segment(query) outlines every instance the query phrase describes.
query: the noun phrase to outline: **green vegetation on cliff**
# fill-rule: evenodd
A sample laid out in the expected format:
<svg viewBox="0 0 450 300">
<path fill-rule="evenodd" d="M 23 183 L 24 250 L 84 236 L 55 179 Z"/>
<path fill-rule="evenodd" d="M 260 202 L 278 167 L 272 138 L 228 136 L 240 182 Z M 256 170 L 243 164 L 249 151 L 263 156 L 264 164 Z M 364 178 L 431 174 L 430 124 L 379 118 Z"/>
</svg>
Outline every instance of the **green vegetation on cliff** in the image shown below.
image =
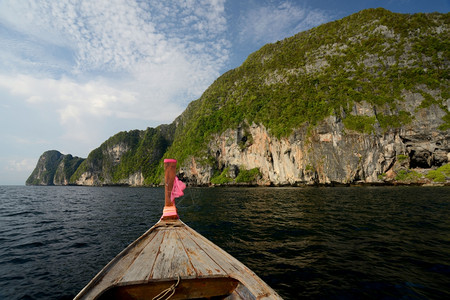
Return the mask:
<svg viewBox="0 0 450 300">
<path fill-rule="evenodd" d="M 36 167 L 32 173 L 26 181 L 26 185 L 54 185 L 53 181 L 57 166 L 62 156 L 60 152 L 55 150 L 51 150 L 43 153 L 39 159 Z"/>
<path fill-rule="evenodd" d="M 84 160 L 83 158 L 75 157 L 69 154 L 68 155 L 64 155 L 54 149 L 43 153 L 39 159 L 38 163 L 26 182 L 27 185 L 62 185 L 67 184 L 70 178 Z"/>
<path fill-rule="evenodd" d="M 83 158 L 75 157 L 71 156 L 73 155 L 67 154 L 69 155 L 64 155 L 56 170 L 54 177 L 54 180 L 55 184 L 59 184 L 59 185 L 68 183 L 71 177 L 75 172 L 84 160 Z"/>
<path fill-rule="evenodd" d="M 185 123 L 177 128 L 176 137 L 166 156 L 178 157 L 181 161 L 192 155 L 199 157 L 213 134 L 220 133 L 229 128 L 235 128 L 246 123 L 262 124 L 276 137 L 287 137 L 294 129 L 304 127 L 312 128 L 326 117 L 332 115 L 342 119 L 347 129 L 364 133 L 381 132 L 408 124 L 414 119 L 413 113 L 401 109 L 405 93 L 420 93 L 424 98 L 422 106 L 436 104 L 448 114 L 443 119 L 442 130 L 450 127 L 450 114 L 444 102 L 449 96 L 449 81 L 450 41 L 447 31 L 441 30 L 444 24 L 448 27 L 450 22 L 450 14 L 396 14 L 383 9 L 368 9 L 337 21 L 322 25 L 273 44 L 268 44 L 249 56 L 243 65 L 222 75 L 205 91 L 201 98 L 190 105 L 184 114 Z M 374 109 L 373 116 L 357 115 L 353 110 L 355 104 L 364 102 Z"/>
<path fill-rule="evenodd" d="M 427 175 L 425 176 L 429 179 L 436 182 L 445 182 L 447 178 L 450 178 L 450 164 L 446 164 L 446 165 L 439 167 L 438 169 L 429 171 Z"/>
<path fill-rule="evenodd" d="M 211 179 L 211 183 L 216 185 L 237 184 L 255 184 L 259 178 L 260 178 L 261 174 L 258 168 L 255 168 L 248 170 L 241 166 L 238 171 L 237 176 L 231 172 L 229 167 L 225 168 L 222 172 L 217 174 Z"/>
<path fill-rule="evenodd" d="M 450 14 L 396 14 L 381 8 L 365 10 L 340 20 L 325 24 L 278 42 L 266 45 L 250 55 L 241 66 L 222 75 L 170 125 L 163 125 L 143 131 L 135 130 L 116 134 L 90 153 L 88 157 L 71 176 L 70 182 L 75 183 L 83 176 L 88 176 L 94 185 L 111 184 L 121 184 L 142 173 L 144 185 L 160 184 L 162 178 L 163 158 L 177 158 L 180 167 L 187 164 L 193 156 L 196 164 L 212 166 L 215 172 L 210 182 L 220 184 L 232 182 L 253 182 L 261 175 L 258 169 L 247 170 L 240 166 L 240 173 L 230 176 L 228 166 L 219 167 L 213 154 L 208 152 L 208 145 L 215 136 L 229 129 L 243 128 L 244 135 L 239 145 L 243 152 L 252 142 L 252 136 L 245 130 L 252 124 L 263 125 L 273 137 L 288 137 L 296 130 L 304 130 L 310 134 L 326 117 L 333 116 L 345 126 L 345 133 L 357 132 L 369 135 L 382 135 L 410 124 L 430 107 L 438 107 L 443 116 L 438 126 L 441 131 L 450 129 L 450 114 L 447 104 L 450 94 L 450 41 L 448 30 L 450 23 Z M 407 178 L 416 174 L 406 172 L 398 175 Z M 411 105 L 412 99 L 418 99 L 419 104 Z"/>
<path fill-rule="evenodd" d="M 171 142 L 173 134 L 173 126 L 169 125 L 162 125 L 156 128 L 148 128 L 144 131 L 134 130 L 127 132 L 120 132 L 107 140 L 98 148 L 92 151 L 86 159 L 72 176 L 70 182 L 74 183 L 86 172 L 99 175 L 95 183 L 96 185 L 107 184 L 120 184 L 127 180 L 130 176 L 137 173 L 141 173 L 144 178 L 144 184 L 152 184 L 160 181 L 160 169 L 158 165 L 160 161 Z"/>
</svg>

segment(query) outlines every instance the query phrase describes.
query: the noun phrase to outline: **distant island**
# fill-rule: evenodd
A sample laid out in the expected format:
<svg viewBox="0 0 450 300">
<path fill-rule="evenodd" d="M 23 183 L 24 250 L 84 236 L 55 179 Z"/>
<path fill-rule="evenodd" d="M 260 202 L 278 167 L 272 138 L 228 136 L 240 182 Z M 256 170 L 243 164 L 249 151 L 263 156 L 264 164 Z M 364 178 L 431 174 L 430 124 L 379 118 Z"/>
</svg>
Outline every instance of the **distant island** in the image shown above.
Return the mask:
<svg viewBox="0 0 450 300">
<path fill-rule="evenodd" d="M 276 186 L 376 184 L 411 184 L 450 185 L 450 31 L 450 14 L 432 13 L 400 14 L 379 8 L 364 10 L 340 20 L 325 24 L 275 43 L 266 45 L 250 55 L 241 66 L 222 75 L 196 100 L 190 103 L 186 110 L 170 124 L 157 127 L 118 133 L 93 150 L 86 159 L 62 154 L 55 150 L 45 152 L 40 158 L 35 169 L 26 182 L 27 185 L 87 185 L 92 186 L 115 185 L 146 186 L 160 185 L 163 180 L 163 159 L 170 157 L 179 160 L 178 176 L 190 185 L 249 185 Z"/>
</svg>

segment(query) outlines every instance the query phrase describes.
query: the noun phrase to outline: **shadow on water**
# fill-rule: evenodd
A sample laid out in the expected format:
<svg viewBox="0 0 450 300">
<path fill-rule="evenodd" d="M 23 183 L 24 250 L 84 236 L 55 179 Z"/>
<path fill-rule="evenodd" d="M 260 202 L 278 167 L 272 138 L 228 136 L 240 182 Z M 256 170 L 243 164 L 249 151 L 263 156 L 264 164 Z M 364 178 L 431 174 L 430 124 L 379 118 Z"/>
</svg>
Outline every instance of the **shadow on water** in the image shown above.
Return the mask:
<svg viewBox="0 0 450 300">
<path fill-rule="evenodd" d="M 439 299 L 450 298 L 450 232 L 448 188 L 402 187 L 336 187 L 332 188 L 188 188 L 183 198 L 178 200 L 179 214 L 184 222 L 246 264 L 286 299 Z M 117 188 L 113 187 L 95 188 L 73 187 L 0 187 L 0 299 L 70 299 L 114 256 L 158 221 L 162 211 L 164 193 L 162 188 Z"/>
</svg>

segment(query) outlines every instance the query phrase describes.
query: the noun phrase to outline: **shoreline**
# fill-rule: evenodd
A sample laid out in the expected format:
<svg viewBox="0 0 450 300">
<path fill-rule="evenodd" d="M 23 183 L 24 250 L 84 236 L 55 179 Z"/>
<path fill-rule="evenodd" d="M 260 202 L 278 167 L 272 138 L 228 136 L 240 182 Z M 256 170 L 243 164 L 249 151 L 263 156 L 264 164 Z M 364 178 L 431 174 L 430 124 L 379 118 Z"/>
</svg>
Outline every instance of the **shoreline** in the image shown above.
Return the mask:
<svg viewBox="0 0 450 300">
<path fill-rule="evenodd" d="M 450 181 L 444 182 L 408 182 L 394 181 L 392 182 L 370 182 L 338 183 L 340 182 L 324 183 L 312 183 L 314 184 L 307 183 L 285 184 L 272 184 L 274 183 L 267 184 L 245 183 L 209 184 L 203 184 L 201 185 L 186 183 L 187 187 L 225 188 L 230 187 L 236 187 L 267 188 L 292 187 L 304 188 L 311 187 L 361 187 L 371 187 L 376 186 L 380 187 L 409 186 L 438 187 L 450 186 Z M 113 184 L 91 185 L 79 185 L 75 184 L 59 185 L 32 185 L 26 184 L 23 186 L 55 186 L 59 187 L 63 186 L 82 187 L 129 187 L 133 188 L 148 187 L 164 187 L 164 185 L 131 185 L 121 183 L 123 184 Z"/>
</svg>

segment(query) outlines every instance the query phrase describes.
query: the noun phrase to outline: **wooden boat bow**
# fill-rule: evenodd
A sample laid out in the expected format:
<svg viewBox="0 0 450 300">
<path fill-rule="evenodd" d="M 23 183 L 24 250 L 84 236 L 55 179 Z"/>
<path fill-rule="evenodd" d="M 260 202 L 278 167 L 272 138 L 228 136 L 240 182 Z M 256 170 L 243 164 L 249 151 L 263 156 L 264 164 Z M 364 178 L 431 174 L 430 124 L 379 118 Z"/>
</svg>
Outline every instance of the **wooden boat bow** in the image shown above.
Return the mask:
<svg viewBox="0 0 450 300">
<path fill-rule="evenodd" d="M 165 206 L 161 220 L 119 254 L 99 272 L 74 299 L 205 299 L 282 299 L 279 295 L 247 267 L 229 254 L 182 222 L 178 217 L 175 205 L 170 199 L 176 167 L 176 160 L 165 161 Z M 166 295 L 161 295 L 166 291 Z"/>
</svg>

